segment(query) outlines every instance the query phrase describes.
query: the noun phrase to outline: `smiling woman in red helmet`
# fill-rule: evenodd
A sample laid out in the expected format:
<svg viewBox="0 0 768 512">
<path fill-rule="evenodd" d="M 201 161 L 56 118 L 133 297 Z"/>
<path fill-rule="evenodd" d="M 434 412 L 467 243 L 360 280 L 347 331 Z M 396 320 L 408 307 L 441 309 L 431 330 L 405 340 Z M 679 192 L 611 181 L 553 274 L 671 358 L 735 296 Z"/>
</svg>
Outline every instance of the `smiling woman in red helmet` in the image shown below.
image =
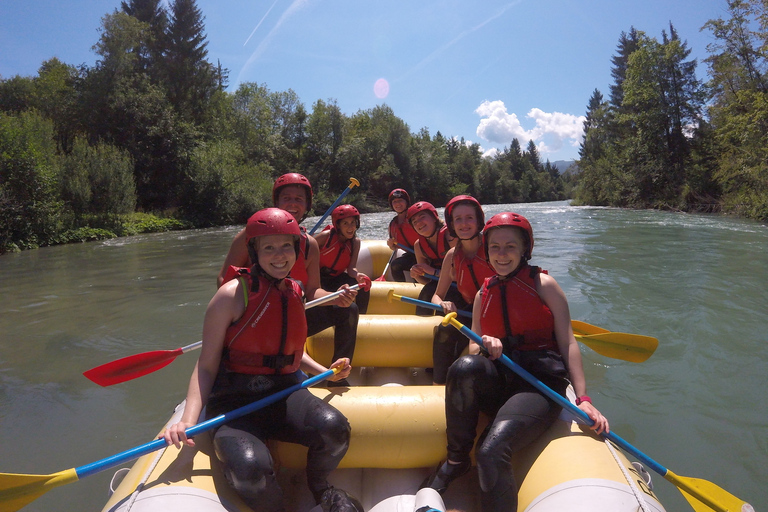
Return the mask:
<svg viewBox="0 0 768 512">
<path fill-rule="evenodd" d="M 468 195 L 460 195 L 451 199 L 445 206 L 445 218 L 449 234 L 459 240 L 445 255 L 437 287 L 431 301 L 443 308 L 444 314 L 460 310 L 470 311 L 472 303 L 485 278 L 492 276 L 494 272 L 486 260 L 483 245 L 482 231 L 484 220 L 484 213 L 480 204 L 476 199 Z M 441 326 L 436 329 L 433 344 L 433 384 L 444 384 L 449 367 L 461 354 L 468 345 L 468 339 L 451 326 Z M 456 283 L 460 297 L 456 298 L 449 295 L 452 281 Z"/>
<path fill-rule="evenodd" d="M 208 305 L 204 320 L 202 350 L 190 380 L 184 413 L 180 421 L 170 426 L 163 435 L 169 444 L 194 446 L 194 441 L 186 437 L 185 429 L 196 424 L 204 406 L 208 417 L 214 417 L 255 401 L 301 382 L 305 377 L 301 370 L 317 374 L 327 370 L 303 352 L 307 332 L 302 287 L 288 276 L 297 258 L 301 233 L 296 219 L 283 209 L 270 208 L 254 213 L 245 227 L 247 249 L 253 261 L 251 268 L 220 287 Z M 271 438 L 309 446 L 306 474 L 308 487 L 319 505 L 323 499 L 323 495 L 332 489 L 327 479 L 343 457 L 349 444 L 350 426 L 343 414 L 305 389 L 300 389 L 281 401 L 241 418 L 229 422 L 215 431 L 213 441 L 216 455 L 230 484 L 250 507 L 261 512 L 278 512 L 284 510 L 283 497 L 266 443 Z M 341 357 L 331 366 L 343 368 L 333 379 L 345 378 L 350 372 L 349 360 Z"/>
<path fill-rule="evenodd" d="M 388 231 L 388 238 L 387 243 L 390 249 L 394 251 L 398 249 L 398 244 L 412 251 L 414 247 L 415 242 L 418 238 L 418 234 L 407 220 L 407 211 L 411 204 L 411 198 L 407 191 L 401 188 L 398 188 L 391 191 L 388 197 L 388 201 L 391 208 L 395 211 L 396 215 L 389 224 Z M 410 268 L 417 262 L 413 252 L 407 252 L 394 260 L 390 263 L 390 271 L 395 281 L 404 282 L 406 279 L 406 273 L 410 273 Z"/>
<path fill-rule="evenodd" d="M 319 260 L 320 264 L 321 284 L 324 289 L 335 289 L 344 284 L 351 285 L 360 284 L 360 289 L 355 300 L 361 315 L 366 313 L 370 295 L 371 278 L 356 269 L 361 242 L 356 233 L 360 226 L 360 214 L 355 206 L 348 204 L 341 204 L 334 209 L 331 216 L 333 223 L 315 236 L 320 250 Z"/>
<path fill-rule="evenodd" d="M 479 345 L 471 345 L 470 355 L 462 356 L 449 369 L 446 387 L 447 459 L 424 484 L 443 493 L 452 481 L 468 471 L 480 411 L 492 419 L 474 450 L 481 490 L 482 512 L 507 512 L 517 510 L 518 487 L 512 469 L 512 457 L 552 424 L 560 414 L 561 407 L 516 375 L 497 359 L 504 353 L 564 397 L 569 382 L 578 396 L 576 403 L 595 423 L 592 428 L 599 433 L 609 429 L 608 420 L 593 406 L 587 394 L 580 351 L 573 334 L 567 300 L 557 282 L 543 270 L 528 264 L 534 244 L 533 231 L 527 219 L 517 213 L 505 212 L 493 216 L 483 228 L 486 257 L 496 274 L 486 280 L 474 299 L 472 330 L 481 335 L 488 356 L 479 355 Z"/>
<path fill-rule="evenodd" d="M 414 252 L 417 262 L 410 268 L 410 275 L 415 281 L 424 285 L 419 294 L 419 299 L 430 302 L 434 294 L 438 284 L 436 280 L 425 277 L 425 274 L 440 276 L 443 260 L 448 250 L 454 246 L 457 240 L 448 233 L 448 228 L 440 218 L 436 209 L 430 202 L 420 201 L 408 207 L 407 219 L 419 235 L 414 245 Z M 432 316 L 436 313 L 432 309 L 416 306 L 416 314 L 423 316 Z M 454 292 L 456 287 L 451 287 L 448 293 Z M 447 300 L 457 300 L 457 297 L 451 296 Z"/>
</svg>

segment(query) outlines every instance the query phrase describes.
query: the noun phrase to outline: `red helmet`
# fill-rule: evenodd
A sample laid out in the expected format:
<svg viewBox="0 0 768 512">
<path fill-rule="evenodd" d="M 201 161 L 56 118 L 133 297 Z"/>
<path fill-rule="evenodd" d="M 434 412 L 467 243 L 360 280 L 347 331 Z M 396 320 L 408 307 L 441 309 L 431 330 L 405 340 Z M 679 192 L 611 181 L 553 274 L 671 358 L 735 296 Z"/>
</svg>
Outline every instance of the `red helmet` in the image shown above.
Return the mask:
<svg viewBox="0 0 768 512">
<path fill-rule="evenodd" d="M 338 228 L 338 222 L 346 218 L 350 218 L 351 217 L 355 218 L 357 228 L 361 227 L 360 226 L 360 214 L 358 210 L 353 205 L 349 204 L 343 204 L 336 207 L 333 211 L 331 216 L 332 218 L 332 223 L 334 227 Z"/>
<path fill-rule="evenodd" d="M 406 218 L 408 222 L 411 222 L 412 218 L 423 211 L 427 211 L 431 213 L 435 218 L 438 222 L 440 219 L 437 211 L 434 206 L 430 203 L 425 201 L 420 201 L 408 207 Z"/>
<path fill-rule="evenodd" d="M 283 187 L 291 185 L 298 185 L 306 188 L 307 196 L 307 211 L 311 210 L 313 195 L 312 187 L 308 179 L 304 176 L 298 173 L 289 173 L 281 176 L 276 179 L 273 186 L 273 205 L 277 206 L 278 202 L 279 192 Z"/>
<path fill-rule="evenodd" d="M 267 208 L 257 212 L 250 217 L 246 226 L 246 238 L 249 243 L 252 239 L 256 237 L 271 235 L 292 235 L 298 240 L 301 234 L 298 222 L 294 219 L 292 215 L 286 211 L 278 208 Z"/>
<path fill-rule="evenodd" d="M 449 233 L 452 237 L 457 238 L 456 234 L 453 227 L 452 212 L 455 207 L 460 204 L 466 204 L 475 208 L 477 213 L 478 225 L 478 235 L 482 230 L 485 217 L 481 205 L 476 199 L 469 195 L 460 195 L 451 199 L 446 205 L 444 210 L 445 214 L 445 221 L 447 225 Z"/>
<path fill-rule="evenodd" d="M 505 212 L 494 215 L 485 225 L 483 231 L 485 235 L 484 239 L 486 254 L 488 254 L 488 235 L 490 231 L 496 228 L 508 226 L 520 228 L 524 231 L 527 245 L 524 257 L 526 261 L 531 258 L 534 242 L 533 231 L 530 223 L 524 216 L 511 212 Z"/>
<path fill-rule="evenodd" d="M 388 197 L 388 201 L 391 208 L 394 199 L 402 198 L 406 200 L 407 206 L 411 206 L 411 200 L 409 194 L 403 189 L 399 188 L 391 191 Z"/>
</svg>

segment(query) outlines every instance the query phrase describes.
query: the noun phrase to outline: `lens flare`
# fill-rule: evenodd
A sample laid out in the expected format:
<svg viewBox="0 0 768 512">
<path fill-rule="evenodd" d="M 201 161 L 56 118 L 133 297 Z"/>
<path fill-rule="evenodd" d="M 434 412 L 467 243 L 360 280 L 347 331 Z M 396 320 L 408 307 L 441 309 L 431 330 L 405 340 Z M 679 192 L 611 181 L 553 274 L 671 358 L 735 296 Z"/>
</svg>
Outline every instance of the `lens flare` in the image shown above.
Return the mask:
<svg viewBox="0 0 768 512">
<path fill-rule="evenodd" d="M 375 83 L 373 89 L 375 94 L 377 98 L 382 99 L 386 98 L 388 96 L 390 89 L 389 84 L 386 79 L 380 77 Z"/>
</svg>

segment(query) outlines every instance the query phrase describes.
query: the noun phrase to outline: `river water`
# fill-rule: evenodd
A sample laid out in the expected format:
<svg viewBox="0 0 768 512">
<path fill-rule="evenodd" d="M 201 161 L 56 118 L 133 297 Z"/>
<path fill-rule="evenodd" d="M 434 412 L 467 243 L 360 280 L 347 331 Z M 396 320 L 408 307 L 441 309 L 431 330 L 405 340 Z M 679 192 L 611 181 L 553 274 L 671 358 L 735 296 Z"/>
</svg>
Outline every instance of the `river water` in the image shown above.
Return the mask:
<svg viewBox="0 0 768 512">
<path fill-rule="evenodd" d="M 758 511 L 768 512 L 768 290 L 768 227 L 750 221 L 710 216 L 570 206 L 565 202 L 486 206 L 486 215 L 510 209 L 530 218 L 536 236 L 532 262 L 549 270 L 567 294 L 573 317 L 611 330 L 653 336 L 661 340 L 658 350 L 648 361 L 638 364 L 607 359 L 582 346 L 589 393 L 618 434 L 677 475 L 705 479 L 752 503 Z M 158 349 L 173 349 L 199 340 L 205 306 L 215 290 L 215 278 L 237 227 L 136 236 L 101 242 L 45 248 L 0 257 L 0 472 L 48 474 L 94 462 L 150 440 L 183 397 L 196 355 L 182 356 L 166 368 L 136 380 L 105 389 L 82 377 L 82 371 L 127 355 Z M 27 511 L 99 511 L 106 500 L 111 470 L 52 490 L 23 509 Z M 657 493 L 668 512 L 692 510 L 673 485 L 653 473 Z M 360 234 L 363 239 L 383 238 L 391 213 L 363 215 Z M 311 228 L 318 218 L 304 221 Z"/>
</svg>

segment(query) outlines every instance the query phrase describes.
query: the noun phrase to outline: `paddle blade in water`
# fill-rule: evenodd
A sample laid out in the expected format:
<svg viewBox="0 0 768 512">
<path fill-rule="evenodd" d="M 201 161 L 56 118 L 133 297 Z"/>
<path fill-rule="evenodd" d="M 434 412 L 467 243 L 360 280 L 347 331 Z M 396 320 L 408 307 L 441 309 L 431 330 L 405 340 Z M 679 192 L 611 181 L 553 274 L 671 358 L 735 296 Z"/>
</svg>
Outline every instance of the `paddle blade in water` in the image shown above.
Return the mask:
<svg viewBox="0 0 768 512">
<path fill-rule="evenodd" d="M 168 365 L 179 355 L 183 353 L 181 348 L 173 350 L 164 350 L 147 352 L 130 356 L 113 361 L 84 372 L 85 377 L 102 386 L 109 386 L 117 384 L 143 376 L 158 370 Z"/>
<path fill-rule="evenodd" d="M 709 481 L 697 478 L 679 476 L 670 471 L 663 477 L 671 482 L 677 487 L 696 512 L 754 512 L 755 509 L 748 503 Z"/>
<path fill-rule="evenodd" d="M 53 488 L 79 480 L 74 468 L 49 475 L 35 475 L 0 473 L 0 512 L 15 512 L 38 498 Z"/>
<path fill-rule="evenodd" d="M 655 351 L 658 345 L 658 339 L 647 336 L 614 332 L 605 332 L 603 333 L 583 335 L 579 334 L 575 334 L 575 338 L 596 352 L 604 356 L 628 361 L 638 363 L 646 361 Z"/>
<path fill-rule="evenodd" d="M 576 320 L 572 320 L 571 322 L 574 333 L 583 335 L 590 334 L 596 334 L 612 332 L 608 330 L 582 321 Z"/>
</svg>

